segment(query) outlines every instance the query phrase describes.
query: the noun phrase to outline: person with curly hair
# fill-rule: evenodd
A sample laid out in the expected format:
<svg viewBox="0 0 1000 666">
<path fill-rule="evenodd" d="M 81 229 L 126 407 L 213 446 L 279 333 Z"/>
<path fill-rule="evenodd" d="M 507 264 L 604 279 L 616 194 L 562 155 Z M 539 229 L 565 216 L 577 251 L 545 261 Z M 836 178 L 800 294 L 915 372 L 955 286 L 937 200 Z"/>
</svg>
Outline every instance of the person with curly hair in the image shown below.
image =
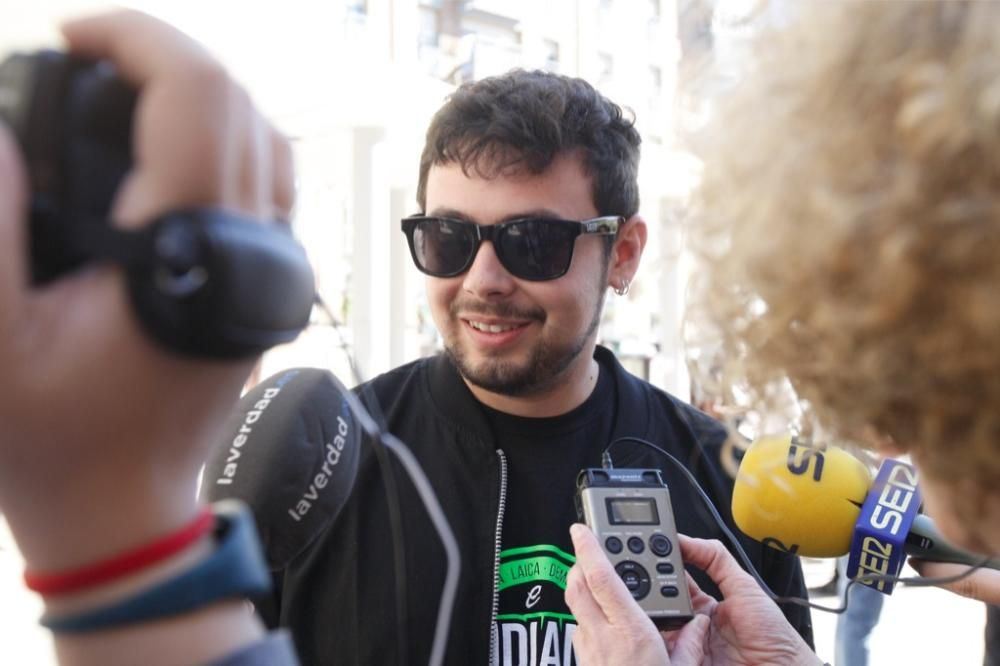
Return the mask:
<svg viewBox="0 0 1000 666">
<path fill-rule="evenodd" d="M 767 41 L 753 76 L 719 111 L 718 123 L 705 152 L 706 165 L 698 215 L 699 252 L 710 262 L 702 305 L 721 333 L 730 376 L 744 377 L 759 410 L 771 410 L 771 388 L 788 381 L 805 406 L 802 428 L 863 445 L 868 431 L 910 455 L 920 468 L 927 503 L 948 537 L 970 549 L 986 553 L 1000 551 L 1000 530 L 987 530 L 1000 508 L 995 486 L 1000 476 L 1000 350 L 997 345 L 1000 310 L 995 304 L 1000 270 L 1000 72 L 995 34 L 1000 22 L 1000 4 L 974 2 L 887 2 L 809 6 L 799 18 L 801 29 L 778 33 Z"/>
<path fill-rule="evenodd" d="M 788 387 L 797 395 L 796 426 L 815 439 L 860 445 L 875 441 L 890 444 L 885 453 L 908 452 L 920 471 L 927 511 L 953 543 L 982 554 L 1000 553 L 1000 342 L 1000 65 L 1000 2 L 939 2 L 802 3 L 780 28 L 760 37 L 748 76 L 717 105 L 699 148 L 705 167 L 693 217 L 693 238 L 704 267 L 695 300 L 699 324 L 721 344 L 722 376 L 766 422 L 788 424 Z M 739 624 L 774 617 L 776 609 L 752 584 L 709 606 L 711 620 L 683 630 L 704 632 L 707 662 L 805 663 L 804 654 L 766 652 L 772 633 L 756 636 Z M 1000 598 L 996 572 L 978 572 L 952 589 L 987 601 Z M 579 558 L 584 581 L 601 579 L 604 562 Z M 717 565 L 735 580 L 748 581 L 733 562 Z M 924 573 L 950 571 L 957 565 L 917 564 Z M 729 611 L 755 599 L 755 613 L 744 616 Z M 624 615 L 610 601 L 606 607 L 608 623 Z"/>
</svg>

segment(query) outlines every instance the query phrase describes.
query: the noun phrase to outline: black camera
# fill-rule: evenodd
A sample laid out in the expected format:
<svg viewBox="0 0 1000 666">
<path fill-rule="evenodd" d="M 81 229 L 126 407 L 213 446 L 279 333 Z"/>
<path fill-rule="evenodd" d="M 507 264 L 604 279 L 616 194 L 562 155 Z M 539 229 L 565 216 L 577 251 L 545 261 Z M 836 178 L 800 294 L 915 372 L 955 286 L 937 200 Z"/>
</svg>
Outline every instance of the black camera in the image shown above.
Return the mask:
<svg viewBox="0 0 1000 666">
<path fill-rule="evenodd" d="M 313 273 L 304 251 L 284 224 L 261 224 L 224 210 L 207 208 L 174 211 L 138 230 L 118 229 L 109 220 L 113 199 L 132 164 L 132 128 L 137 95 L 108 62 L 87 60 L 54 50 L 12 55 L 0 63 L 0 119 L 12 129 L 25 162 L 31 192 L 29 230 L 31 282 L 40 286 L 93 261 L 117 262 L 126 272 L 132 306 L 147 334 L 171 351 L 190 356 L 225 358 L 251 357 L 276 344 L 292 341 L 308 323 L 315 294 Z"/>
<path fill-rule="evenodd" d="M 136 98 L 135 92 L 119 78 L 109 63 L 88 61 L 53 51 L 42 51 L 32 54 L 14 54 L 0 65 L 0 118 L 11 127 L 23 154 L 31 190 L 29 239 L 30 243 L 32 278 L 35 283 L 47 282 L 81 265 L 87 259 L 84 248 L 74 247 L 66 230 L 80 226 L 106 226 L 112 199 L 132 163 L 131 152 L 132 121 Z"/>
</svg>

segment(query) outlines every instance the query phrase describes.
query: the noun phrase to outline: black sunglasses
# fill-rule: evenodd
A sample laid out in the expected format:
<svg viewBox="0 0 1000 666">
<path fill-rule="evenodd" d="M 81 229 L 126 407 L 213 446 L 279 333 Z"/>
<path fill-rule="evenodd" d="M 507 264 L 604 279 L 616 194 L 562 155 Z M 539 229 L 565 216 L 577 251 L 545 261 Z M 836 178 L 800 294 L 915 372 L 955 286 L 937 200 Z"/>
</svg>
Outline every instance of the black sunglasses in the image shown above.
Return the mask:
<svg viewBox="0 0 1000 666">
<path fill-rule="evenodd" d="M 615 235 L 626 219 L 619 216 L 605 216 L 579 222 L 540 217 L 521 218 L 491 225 L 486 225 L 450 218 L 417 215 L 402 219 L 402 230 L 406 235 L 413 260 L 419 270 L 434 277 L 452 277 L 460 275 L 470 268 L 483 241 L 488 240 L 493 244 L 498 260 L 509 273 L 518 278 L 533 281 L 553 280 L 562 276 L 569 270 L 576 238 L 583 234 Z"/>
</svg>

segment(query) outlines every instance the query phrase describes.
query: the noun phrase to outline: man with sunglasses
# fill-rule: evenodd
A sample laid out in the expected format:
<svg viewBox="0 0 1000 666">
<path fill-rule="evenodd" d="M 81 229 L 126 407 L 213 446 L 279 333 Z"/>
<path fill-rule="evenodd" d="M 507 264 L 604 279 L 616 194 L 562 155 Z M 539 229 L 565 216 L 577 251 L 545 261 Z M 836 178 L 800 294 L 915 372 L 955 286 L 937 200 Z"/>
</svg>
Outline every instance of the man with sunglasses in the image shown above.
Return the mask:
<svg viewBox="0 0 1000 666">
<path fill-rule="evenodd" d="M 578 520 L 574 504 L 575 481 L 580 469 L 601 466 L 603 450 L 621 436 L 647 439 L 685 462 L 727 518 L 732 481 L 718 462 L 725 431 L 716 421 L 626 372 L 608 349 L 595 344 L 607 287 L 625 295 L 635 276 L 647 236 L 646 224 L 638 214 L 637 171 L 640 139 L 631 120 L 584 81 L 542 72 L 517 71 L 458 88 L 431 123 L 420 164 L 418 199 L 421 213 L 401 221 L 414 263 L 426 276 L 427 301 L 444 343 L 444 353 L 399 367 L 361 387 L 361 396 L 390 431 L 408 445 L 427 474 L 460 545 L 462 570 L 449 633 L 446 663 L 573 664 L 572 639 L 576 624 L 564 601 L 567 573 L 574 560 L 569 526 Z M 415 664 L 428 662 L 445 570 L 444 552 L 417 493 L 393 461 L 389 466 L 400 497 L 387 499 L 385 476 L 371 447 L 364 446 L 352 497 L 302 552 L 286 561 L 274 563 L 279 594 L 258 609 L 270 623 L 290 626 L 304 663 Z M 619 443 L 611 452 L 617 467 L 659 467 L 670 485 L 679 532 L 715 539 L 722 534 L 683 477 L 658 453 L 632 443 Z M 806 596 L 797 558 L 748 540 L 742 544 L 778 595 Z M 792 608 L 788 619 L 811 642 L 809 612 Z M 394 544 L 389 528 L 396 505 L 401 513 L 403 545 Z M 394 553 L 404 561 L 405 585 L 394 572 Z M 716 594 L 712 581 L 696 573 L 700 588 Z"/>
</svg>

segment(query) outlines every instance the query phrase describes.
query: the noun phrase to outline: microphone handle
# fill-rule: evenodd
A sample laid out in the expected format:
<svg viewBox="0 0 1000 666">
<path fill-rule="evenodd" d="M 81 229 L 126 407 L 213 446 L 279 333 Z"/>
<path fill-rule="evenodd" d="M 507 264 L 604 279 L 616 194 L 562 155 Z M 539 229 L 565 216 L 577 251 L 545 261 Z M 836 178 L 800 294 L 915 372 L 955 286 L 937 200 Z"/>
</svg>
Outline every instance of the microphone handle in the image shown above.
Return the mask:
<svg viewBox="0 0 1000 666">
<path fill-rule="evenodd" d="M 970 553 L 957 548 L 946 542 L 930 518 L 924 514 L 918 514 L 914 519 L 904 545 L 904 549 L 907 555 L 923 560 L 962 564 L 966 564 L 971 566 L 978 565 L 983 561 L 984 556 Z M 1000 558 L 990 558 L 982 567 L 1000 570 Z"/>
</svg>

